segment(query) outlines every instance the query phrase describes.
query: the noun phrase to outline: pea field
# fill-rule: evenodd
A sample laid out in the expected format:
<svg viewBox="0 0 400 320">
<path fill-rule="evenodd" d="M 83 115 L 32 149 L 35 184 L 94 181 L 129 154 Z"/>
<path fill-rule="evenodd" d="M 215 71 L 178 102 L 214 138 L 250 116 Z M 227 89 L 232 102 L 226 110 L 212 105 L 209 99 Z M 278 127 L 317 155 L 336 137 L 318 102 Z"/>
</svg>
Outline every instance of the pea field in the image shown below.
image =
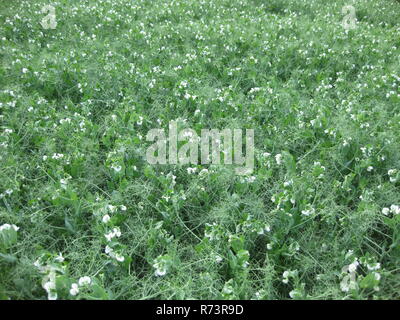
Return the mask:
<svg viewBox="0 0 400 320">
<path fill-rule="evenodd" d="M 0 299 L 11 300 L 192 300 L 281 300 L 298 299 L 307 300 L 400 299 L 400 1 L 394 0 L 52 0 L 1 0 L 0 5 Z M 154 142 L 149 139 L 149 132 L 170 133 L 173 123 L 179 130 L 178 146 L 207 129 L 253 132 L 252 140 L 245 140 L 251 169 L 239 175 L 234 164 L 197 161 L 172 161 L 171 144 L 158 141 L 158 156 L 165 146 L 170 158 L 166 163 L 148 161 L 147 155 Z M 229 159 L 222 149 L 218 153 L 222 160 Z"/>
</svg>

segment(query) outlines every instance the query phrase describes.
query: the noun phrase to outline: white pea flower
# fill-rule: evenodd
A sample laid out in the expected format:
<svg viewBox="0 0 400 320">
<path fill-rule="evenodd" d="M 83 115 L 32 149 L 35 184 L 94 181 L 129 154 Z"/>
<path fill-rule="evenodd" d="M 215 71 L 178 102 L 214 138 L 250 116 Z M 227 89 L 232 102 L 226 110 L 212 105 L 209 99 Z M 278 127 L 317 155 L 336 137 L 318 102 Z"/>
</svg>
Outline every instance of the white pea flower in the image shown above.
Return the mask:
<svg viewBox="0 0 400 320">
<path fill-rule="evenodd" d="M 153 266 L 156 270 L 155 271 L 155 275 L 158 276 L 162 276 L 166 275 L 168 267 L 168 262 L 169 262 L 167 257 L 163 257 L 161 256 L 157 258 L 156 257 L 154 264 L 153 262 Z"/>
<path fill-rule="evenodd" d="M 367 264 L 367 266 L 368 270 L 373 271 L 379 270 L 381 268 L 381 264 L 379 263 L 375 263 L 371 265 L 369 264 Z"/>
<path fill-rule="evenodd" d="M 290 299 L 291 297 L 292 299 L 301 297 L 302 295 L 301 291 L 297 289 L 295 289 L 289 292 Z"/>
<path fill-rule="evenodd" d="M 158 276 L 164 276 L 166 273 L 167 272 L 165 268 L 159 269 L 157 268 L 155 272 L 155 275 Z"/>
<path fill-rule="evenodd" d="M 117 207 L 112 205 L 108 205 L 107 207 L 110 211 L 111 212 L 115 212 L 117 209 Z"/>
<path fill-rule="evenodd" d="M 64 261 L 64 256 L 63 258 L 62 253 L 58 253 L 60 254 L 55 258 L 56 261 L 61 263 L 62 262 Z"/>
<path fill-rule="evenodd" d="M 43 287 L 47 292 L 51 292 L 49 291 L 56 289 L 55 282 L 49 281 L 45 283 L 44 283 Z"/>
<path fill-rule="evenodd" d="M 315 209 L 311 207 L 307 208 L 309 209 L 303 210 L 302 209 L 301 213 L 306 216 L 309 216 L 315 213 Z"/>
<path fill-rule="evenodd" d="M 117 228 L 117 227 L 113 229 L 113 231 L 116 237 L 120 237 L 121 236 L 121 232 L 119 228 Z"/>
<path fill-rule="evenodd" d="M 286 284 L 289 282 L 289 277 L 295 276 L 294 275 L 295 273 L 296 272 L 287 270 L 283 272 L 282 277 L 282 279 L 283 277 L 282 282 Z"/>
<path fill-rule="evenodd" d="M 111 219 L 109 215 L 107 214 L 103 216 L 102 221 L 104 223 L 108 223 L 110 220 Z"/>
<path fill-rule="evenodd" d="M 53 291 L 50 291 L 48 294 L 48 300 L 57 300 L 58 297 L 57 292 Z"/>
<path fill-rule="evenodd" d="M 117 253 L 115 255 L 115 259 L 120 262 L 122 262 L 126 259 L 125 258 L 124 256 Z"/>
<path fill-rule="evenodd" d="M 76 296 L 79 292 L 79 289 L 78 284 L 74 283 L 71 286 L 71 287 L 70 291 L 69 291 L 72 296 Z"/>
<path fill-rule="evenodd" d="M 104 235 L 106 238 L 109 243 L 113 238 L 114 236 L 113 232 L 111 232 L 109 233 Z"/>
<path fill-rule="evenodd" d="M 114 171 L 118 173 L 119 172 L 123 169 L 122 168 L 121 166 L 117 166 L 111 165 L 111 168 L 115 170 Z"/>
<path fill-rule="evenodd" d="M 356 271 L 359 264 L 358 261 L 355 261 L 348 266 L 348 271 L 351 273 Z"/>
<path fill-rule="evenodd" d="M 113 251 L 113 249 L 107 245 L 105 248 L 105 253 L 108 254 L 112 253 Z"/>
<path fill-rule="evenodd" d="M 112 231 L 104 235 L 106 237 L 107 241 L 111 241 L 114 237 L 119 237 L 121 236 L 121 232 L 119 228 L 118 227 L 114 227 Z"/>
<path fill-rule="evenodd" d="M 197 168 L 195 167 L 191 168 L 190 166 L 188 169 L 187 167 L 187 173 L 190 174 L 194 174 L 197 170 Z"/>
<path fill-rule="evenodd" d="M 83 286 L 91 284 L 91 278 L 87 276 L 83 276 L 85 277 L 81 277 L 78 282 L 79 284 L 79 286 Z"/>
<path fill-rule="evenodd" d="M 281 154 L 277 154 L 275 157 L 275 159 L 278 165 L 280 165 L 282 162 L 282 155 Z"/>
<path fill-rule="evenodd" d="M 390 210 L 393 214 L 398 215 L 396 214 L 400 214 L 400 206 L 396 205 L 391 205 Z"/>
<path fill-rule="evenodd" d="M 2 224 L 4 225 L 0 226 L 0 232 L 4 230 L 8 230 L 12 229 L 17 232 L 19 229 L 20 228 L 13 224 L 12 225 L 8 224 Z"/>
</svg>

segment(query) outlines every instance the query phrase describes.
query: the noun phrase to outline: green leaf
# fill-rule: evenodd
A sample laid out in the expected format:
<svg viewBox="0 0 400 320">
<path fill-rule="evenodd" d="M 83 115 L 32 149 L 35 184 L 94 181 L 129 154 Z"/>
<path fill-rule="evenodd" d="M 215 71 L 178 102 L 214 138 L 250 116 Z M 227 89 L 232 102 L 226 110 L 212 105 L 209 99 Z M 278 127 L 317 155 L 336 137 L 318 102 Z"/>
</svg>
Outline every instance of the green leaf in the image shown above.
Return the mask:
<svg viewBox="0 0 400 320">
<path fill-rule="evenodd" d="M 287 170 L 290 175 L 295 175 L 296 171 L 296 163 L 294 157 L 289 153 L 290 152 L 284 151 L 282 153 L 285 166 Z"/>
<path fill-rule="evenodd" d="M 17 260 L 17 258 L 13 255 L 0 253 L 0 259 L 3 260 L 8 263 L 15 263 Z"/>
<path fill-rule="evenodd" d="M 101 287 L 101 286 L 97 284 L 93 284 L 92 287 L 92 292 L 90 295 L 91 298 L 98 300 L 105 300 L 109 299 L 109 296 L 105 289 Z"/>
<path fill-rule="evenodd" d="M 67 217 L 66 216 L 64 220 L 65 222 L 65 226 L 67 230 L 73 234 L 77 233 L 76 232 L 75 228 L 74 228 L 73 224 L 69 218 Z"/>
<path fill-rule="evenodd" d="M 376 287 L 379 283 L 379 281 L 375 279 L 375 278 L 374 274 L 370 273 L 361 280 L 360 285 L 361 288 L 372 288 Z"/>
<path fill-rule="evenodd" d="M 241 250 L 244 249 L 244 240 L 242 236 L 239 236 L 241 237 L 235 235 L 230 238 L 230 244 L 235 253 L 237 253 Z"/>
</svg>

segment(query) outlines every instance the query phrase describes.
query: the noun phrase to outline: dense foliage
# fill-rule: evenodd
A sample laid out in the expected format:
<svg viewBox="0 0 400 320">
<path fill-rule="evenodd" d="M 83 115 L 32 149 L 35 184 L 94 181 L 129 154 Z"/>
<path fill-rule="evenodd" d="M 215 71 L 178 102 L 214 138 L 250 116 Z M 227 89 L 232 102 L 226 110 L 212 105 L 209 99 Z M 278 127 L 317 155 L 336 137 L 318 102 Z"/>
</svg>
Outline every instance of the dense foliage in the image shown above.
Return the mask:
<svg viewBox="0 0 400 320">
<path fill-rule="evenodd" d="M 400 291 L 400 111 L 400 3 L 393 0 L 326 1 L 322 0 L 73 0 L 45 1 L 0 1 L 0 297 L 9 299 L 397 299 Z M 147 131 L 154 128 L 167 128 L 170 120 L 176 120 L 181 128 L 251 128 L 255 130 L 255 168 L 251 176 L 238 176 L 230 165 L 151 165 L 145 160 Z M 358 21 L 355 29 L 344 30 L 342 6 L 354 5 Z M 44 5 L 54 5 L 57 25 L 53 30 L 40 24 L 48 12 L 41 12 Z"/>
</svg>

